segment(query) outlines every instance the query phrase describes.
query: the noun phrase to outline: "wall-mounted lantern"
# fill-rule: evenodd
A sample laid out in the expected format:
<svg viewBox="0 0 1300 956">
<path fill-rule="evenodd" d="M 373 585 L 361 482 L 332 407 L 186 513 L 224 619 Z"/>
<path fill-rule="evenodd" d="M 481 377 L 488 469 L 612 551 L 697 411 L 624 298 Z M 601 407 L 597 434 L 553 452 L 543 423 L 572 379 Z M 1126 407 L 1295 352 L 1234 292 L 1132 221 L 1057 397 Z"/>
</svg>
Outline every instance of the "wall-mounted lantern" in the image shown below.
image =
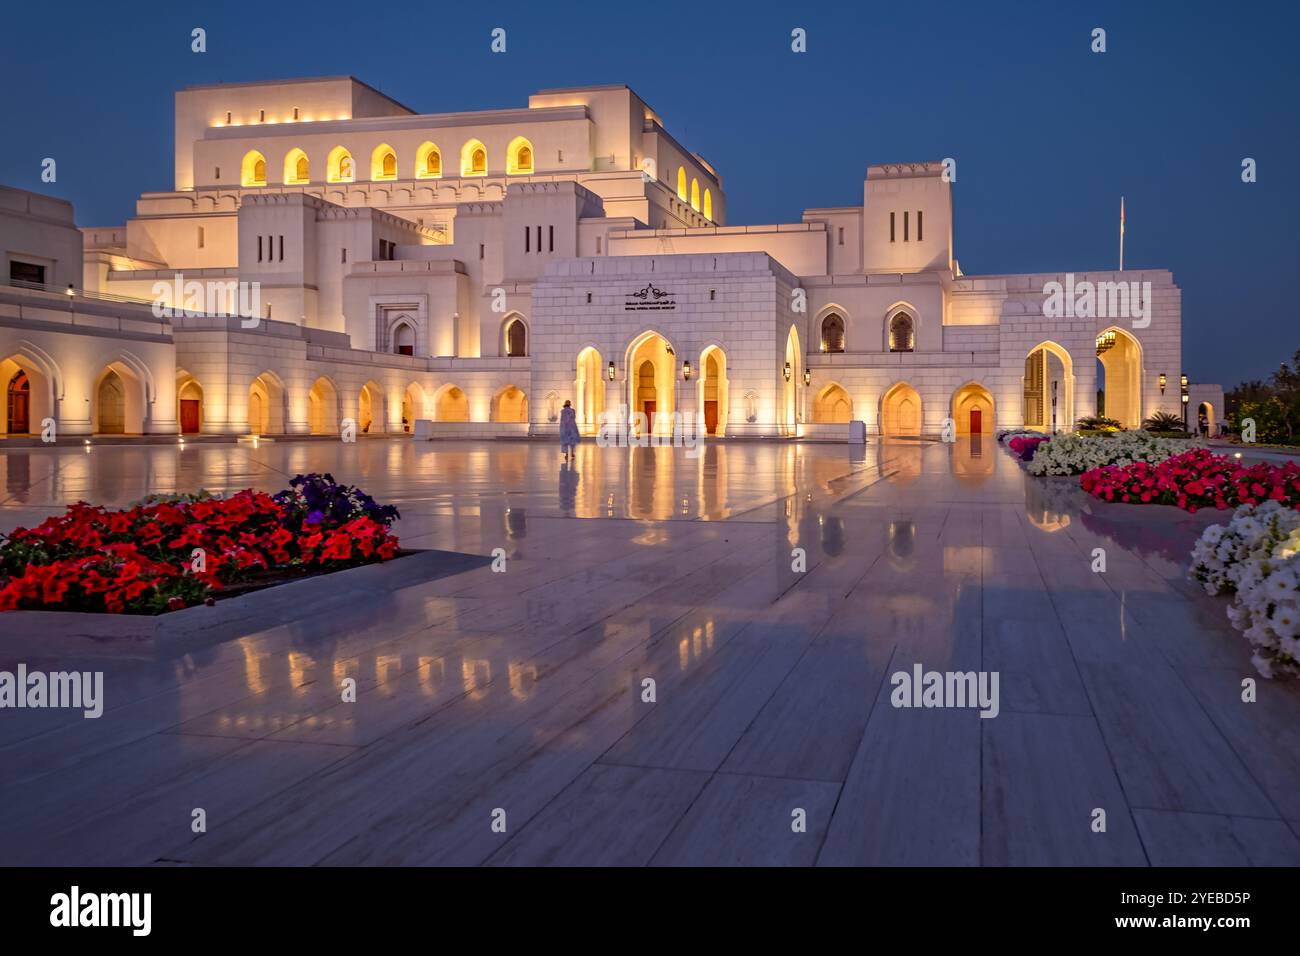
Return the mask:
<svg viewBox="0 0 1300 956">
<path fill-rule="evenodd" d="M 792 370 L 790 362 L 785 362 L 783 372 L 784 378 L 787 382 L 790 381 L 792 374 Z"/>
<path fill-rule="evenodd" d="M 1158 378 L 1158 384 L 1162 395 L 1164 394 L 1167 386 L 1167 374 L 1161 373 Z"/>
<path fill-rule="evenodd" d="M 608 364 L 608 368 L 607 372 L 609 381 L 614 381 L 616 376 L 616 367 L 614 361 L 610 361 Z"/>
<path fill-rule="evenodd" d="M 804 376 L 804 382 L 805 386 L 810 386 L 812 379 L 812 374 L 810 369 L 805 369 Z"/>
<path fill-rule="evenodd" d="M 683 378 L 686 382 L 690 380 L 692 371 L 689 359 L 686 359 L 683 364 Z"/>
</svg>

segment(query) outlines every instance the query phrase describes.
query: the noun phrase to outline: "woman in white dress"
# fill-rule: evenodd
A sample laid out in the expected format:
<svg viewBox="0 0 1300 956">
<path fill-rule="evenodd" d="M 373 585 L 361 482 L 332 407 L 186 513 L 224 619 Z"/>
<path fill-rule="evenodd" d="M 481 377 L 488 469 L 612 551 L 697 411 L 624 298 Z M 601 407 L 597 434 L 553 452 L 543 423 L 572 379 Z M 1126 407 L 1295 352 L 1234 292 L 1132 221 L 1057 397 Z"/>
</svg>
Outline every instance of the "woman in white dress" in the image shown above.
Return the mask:
<svg viewBox="0 0 1300 956">
<path fill-rule="evenodd" d="M 578 428 L 576 422 L 576 410 L 571 406 L 571 402 L 566 400 L 560 414 L 560 439 L 563 455 L 567 459 L 576 452 L 576 446 L 580 439 Z"/>
</svg>

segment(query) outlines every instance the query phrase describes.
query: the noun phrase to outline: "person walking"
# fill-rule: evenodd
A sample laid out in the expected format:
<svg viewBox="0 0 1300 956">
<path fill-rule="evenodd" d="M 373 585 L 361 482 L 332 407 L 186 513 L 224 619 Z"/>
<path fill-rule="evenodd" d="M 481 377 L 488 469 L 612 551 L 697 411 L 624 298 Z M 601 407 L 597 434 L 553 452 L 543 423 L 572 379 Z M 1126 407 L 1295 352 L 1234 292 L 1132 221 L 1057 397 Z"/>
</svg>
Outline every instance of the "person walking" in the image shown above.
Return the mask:
<svg viewBox="0 0 1300 956">
<path fill-rule="evenodd" d="M 566 400 L 560 413 L 560 440 L 562 451 L 566 460 L 576 453 L 576 446 L 580 439 L 578 428 L 576 422 L 576 410 L 571 406 L 571 402 Z"/>
</svg>

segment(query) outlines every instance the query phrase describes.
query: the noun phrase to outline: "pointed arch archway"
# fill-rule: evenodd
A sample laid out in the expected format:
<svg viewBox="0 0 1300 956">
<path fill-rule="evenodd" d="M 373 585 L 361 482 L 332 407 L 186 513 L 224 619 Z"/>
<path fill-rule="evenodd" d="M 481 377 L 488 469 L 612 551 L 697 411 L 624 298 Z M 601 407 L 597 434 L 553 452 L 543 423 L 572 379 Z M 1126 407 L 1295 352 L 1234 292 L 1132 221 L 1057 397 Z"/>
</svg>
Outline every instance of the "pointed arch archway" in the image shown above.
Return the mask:
<svg viewBox="0 0 1300 956">
<path fill-rule="evenodd" d="M 411 382 L 402 393 L 402 430 L 408 433 L 413 432 L 415 421 L 428 418 L 426 407 L 425 393 L 423 388 L 418 382 Z"/>
<path fill-rule="evenodd" d="M 727 357 L 725 351 L 715 344 L 706 347 L 701 353 L 699 360 L 699 391 L 698 400 L 702 424 L 701 433 L 720 437 L 725 435 L 729 414 L 729 382 L 727 372 Z"/>
<path fill-rule="evenodd" d="M 250 384 L 248 394 L 247 419 L 249 432 L 254 435 L 275 435 L 285 433 L 287 393 L 282 380 L 277 373 L 264 369 Z"/>
<path fill-rule="evenodd" d="M 953 394 L 951 401 L 951 414 L 957 435 L 976 435 L 991 434 L 995 430 L 994 401 L 991 392 L 980 383 L 972 381 L 960 386 Z"/>
<path fill-rule="evenodd" d="M 482 177 L 488 175 L 487 149 L 480 139 L 470 139 L 461 148 L 461 177 Z"/>
<path fill-rule="evenodd" d="M 1104 396 L 1103 401 L 1106 417 L 1118 420 L 1123 428 L 1140 429 L 1143 419 L 1142 384 L 1144 380 L 1142 346 L 1130 332 L 1112 325 L 1097 336 L 1097 357 L 1102 370 L 1102 382 L 1098 387 Z"/>
<path fill-rule="evenodd" d="M 465 422 L 470 422 L 469 401 L 467 395 L 461 388 L 454 384 L 449 383 L 440 387 L 434 396 L 435 410 L 435 417 L 436 421 Z"/>
<path fill-rule="evenodd" d="M 781 370 L 782 396 L 781 412 L 779 416 L 779 425 L 782 433 L 793 436 L 797 435 L 799 423 L 802 418 L 800 406 L 800 394 L 799 389 L 802 382 L 803 366 L 802 353 L 797 328 L 792 324 L 787 336 L 784 364 Z"/>
<path fill-rule="evenodd" d="M 198 434 L 202 433 L 203 415 L 203 389 L 199 382 L 189 373 L 178 369 L 176 394 L 177 398 L 177 421 L 181 435 Z"/>
<path fill-rule="evenodd" d="M 4 434 L 23 435 L 40 434 L 45 418 L 57 419 L 57 400 L 62 387 L 61 374 L 54 360 L 27 342 L 24 347 L 0 361 L 0 384 L 6 389 L 6 411 L 0 422 Z"/>
<path fill-rule="evenodd" d="M 426 141 L 418 147 L 416 155 L 415 178 L 419 179 L 432 178 L 439 178 L 443 175 L 442 158 L 439 148 L 433 143 Z"/>
<path fill-rule="evenodd" d="M 316 379 L 309 390 L 308 396 L 310 433 L 314 435 L 327 435 L 338 434 L 341 420 L 338 389 L 328 376 L 322 376 Z"/>
<path fill-rule="evenodd" d="M 267 168 L 264 155 L 256 150 L 250 150 L 244 156 L 241 163 L 241 186 L 248 187 L 258 187 L 267 185 L 266 172 Z"/>
<path fill-rule="evenodd" d="M 381 386 L 371 379 L 361 386 L 358 396 L 358 406 L 357 427 L 360 434 L 383 434 L 386 430 L 387 408 L 386 396 Z"/>
<path fill-rule="evenodd" d="M 898 382 L 883 394 L 879 413 L 880 431 L 881 435 L 887 437 L 919 437 L 924 427 L 923 406 L 920 395 L 914 387 L 905 382 Z"/>
<path fill-rule="evenodd" d="M 629 411 L 633 416 L 644 415 L 648 427 L 655 435 L 671 435 L 676 407 L 676 372 L 677 364 L 675 350 L 667 338 L 657 331 L 647 330 L 633 339 L 625 353 L 625 370 Z"/>
<path fill-rule="evenodd" d="M 1026 356 L 1024 375 L 1022 379 L 1022 423 L 1027 429 L 1051 432 L 1053 428 L 1053 397 L 1055 394 L 1055 429 L 1072 429 L 1077 418 L 1075 406 L 1075 375 L 1071 355 L 1062 345 L 1050 340 L 1045 340 L 1029 350 Z"/>
<path fill-rule="evenodd" d="M 605 379 L 606 373 L 601 354 L 594 346 L 587 346 L 579 352 L 576 363 L 575 394 L 575 409 L 579 432 L 584 435 L 592 435 L 597 433 L 605 406 Z"/>
<path fill-rule="evenodd" d="M 372 150 L 371 163 L 371 181 L 389 181 L 397 179 L 397 159 L 395 150 L 386 143 L 381 143 Z"/>
<path fill-rule="evenodd" d="M 514 384 L 508 384 L 498 391 L 493 397 L 491 407 L 491 420 L 495 422 L 524 423 L 528 421 L 528 404 L 526 394 Z"/>
<path fill-rule="evenodd" d="M 832 382 L 821 389 L 814 400 L 812 422 L 820 424 L 845 424 L 853 419 L 853 405 L 848 393 L 840 384 Z"/>
</svg>

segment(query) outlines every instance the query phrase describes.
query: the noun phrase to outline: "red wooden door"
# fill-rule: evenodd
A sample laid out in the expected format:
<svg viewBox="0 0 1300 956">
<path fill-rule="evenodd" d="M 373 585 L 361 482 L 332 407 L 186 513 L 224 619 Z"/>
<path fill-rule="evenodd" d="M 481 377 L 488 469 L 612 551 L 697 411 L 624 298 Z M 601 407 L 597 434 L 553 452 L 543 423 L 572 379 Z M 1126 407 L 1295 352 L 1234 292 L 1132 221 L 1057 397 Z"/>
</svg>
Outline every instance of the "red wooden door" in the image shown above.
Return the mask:
<svg viewBox="0 0 1300 956">
<path fill-rule="evenodd" d="M 704 404 L 704 415 L 705 419 L 706 433 L 711 435 L 716 433 L 718 421 L 718 402 L 715 400 L 706 400 Z"/>
<path fill-rule="evenodd" d="M 196 399 L 180 399 L 180 406 L 181 430 L 183 434 L 197 434 L 200 429 L 200 401 Z"/>
<path fill-rule="evenodd" d="M 647 400 L 643 402 L 647 431 L 652 434 L 654 429 L 654 420 L 657 402 L 653 400 Z"/>
<path fill-rule="evenodd" d="M 971 435 L 978 435 L 982 433 L 982 410 L 978 408 L 974 408 L 970 410 L 969 423 L 969 430 Z"/>
</svg>

